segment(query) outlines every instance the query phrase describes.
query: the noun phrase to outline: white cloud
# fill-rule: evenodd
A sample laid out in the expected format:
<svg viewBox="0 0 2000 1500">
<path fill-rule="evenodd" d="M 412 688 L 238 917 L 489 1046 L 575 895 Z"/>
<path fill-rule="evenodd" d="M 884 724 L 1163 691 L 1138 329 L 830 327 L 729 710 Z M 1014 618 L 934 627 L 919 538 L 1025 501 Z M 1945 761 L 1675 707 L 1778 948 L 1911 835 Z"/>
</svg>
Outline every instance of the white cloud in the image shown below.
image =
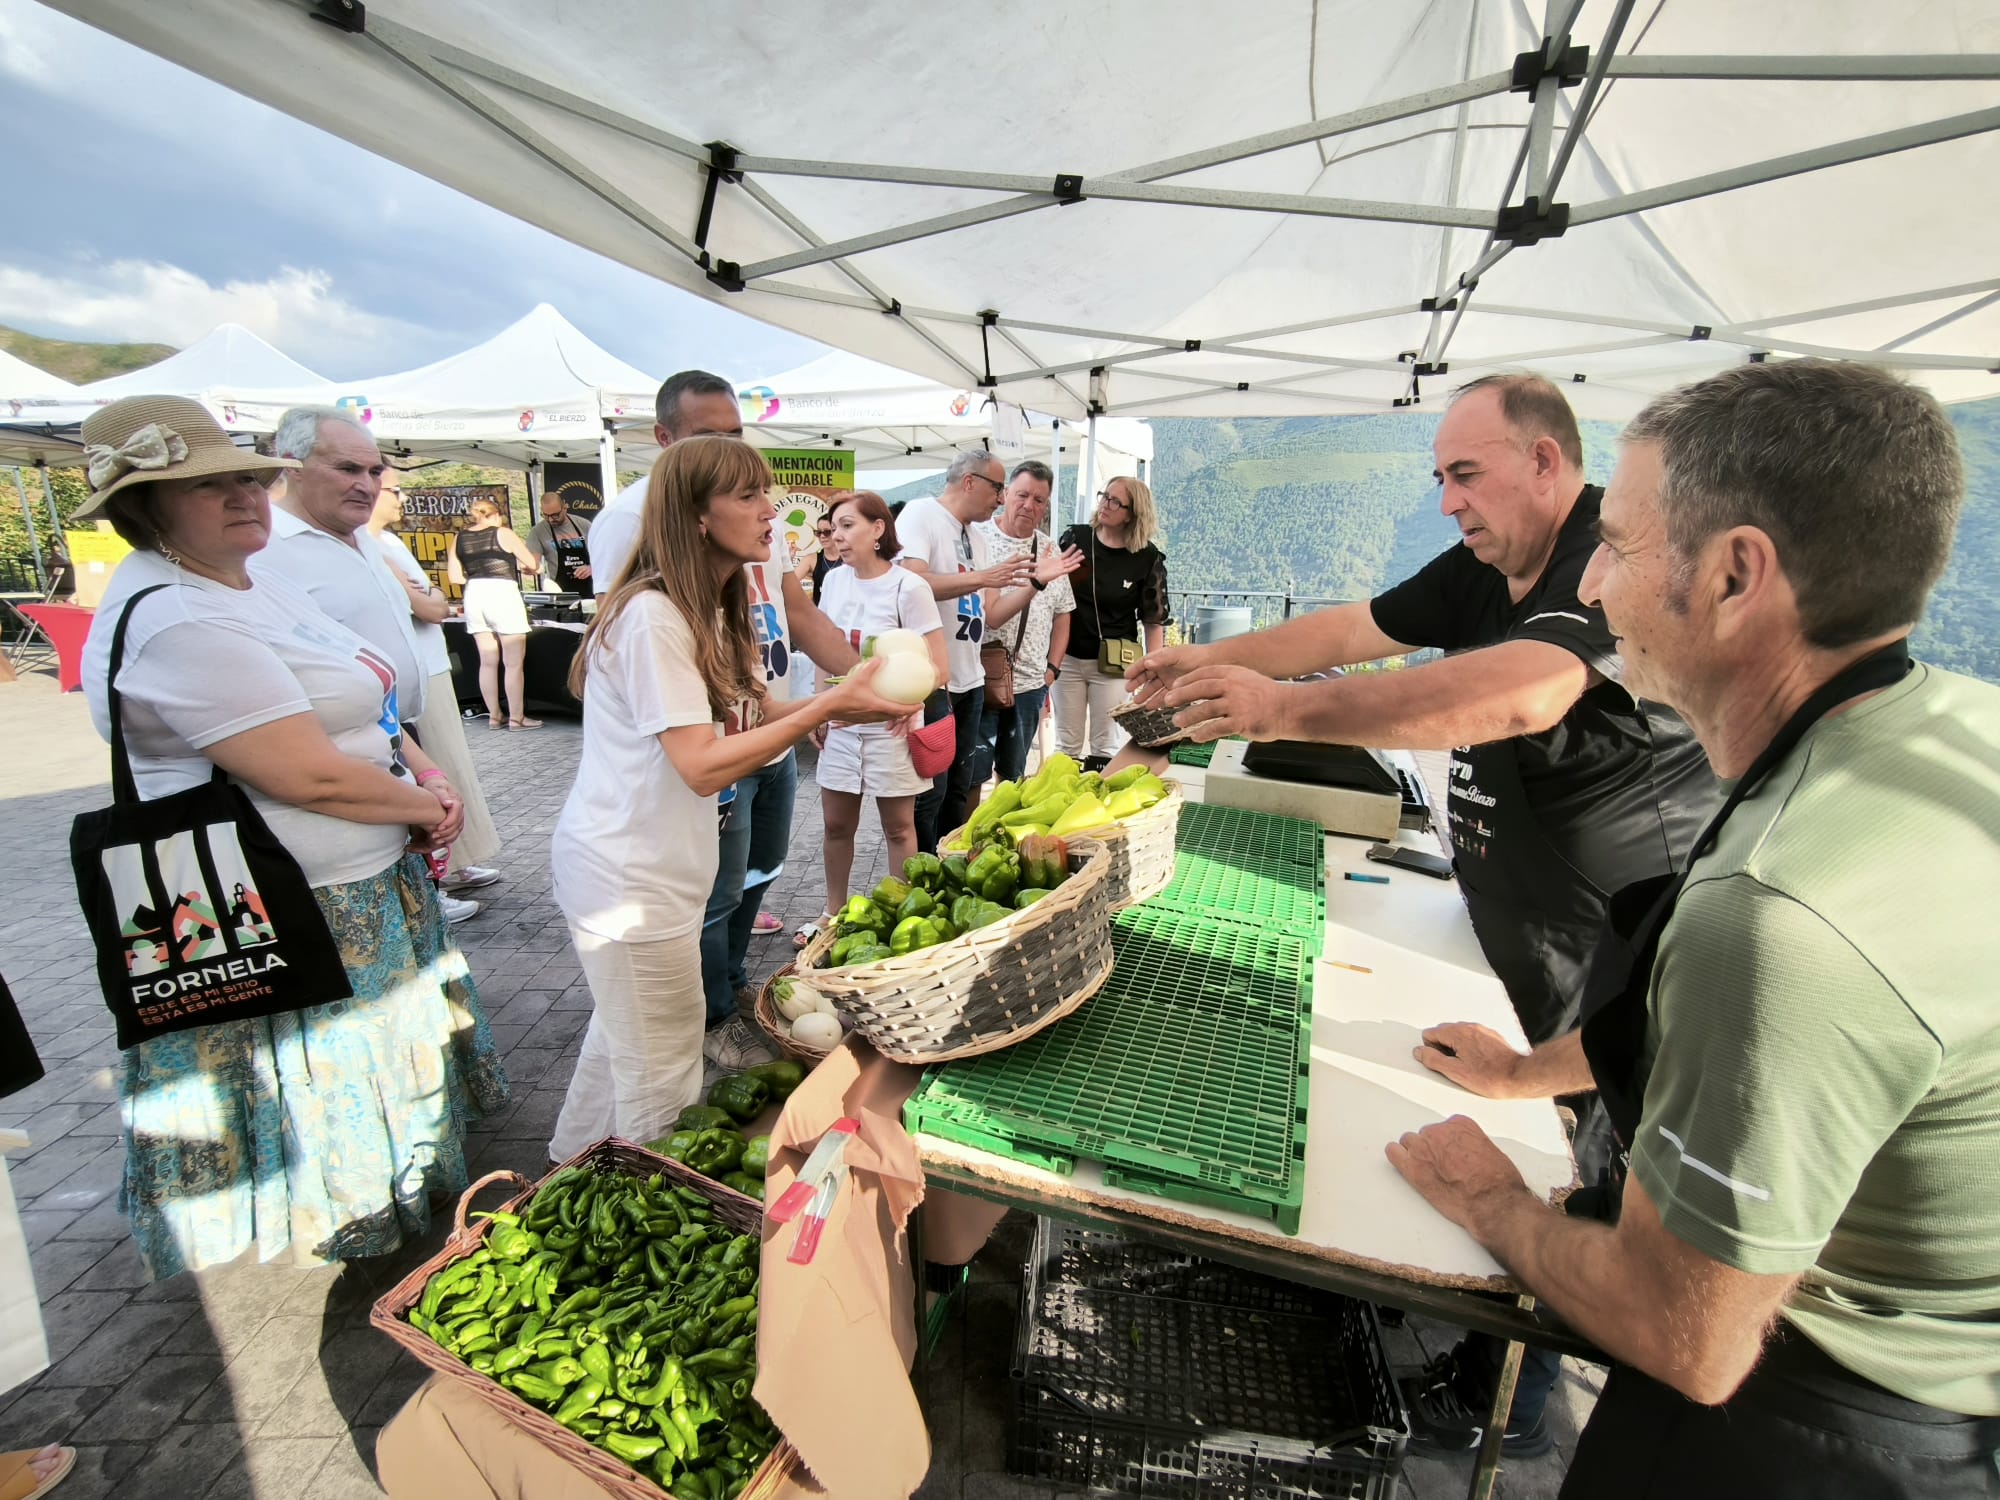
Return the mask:
<svg viewBox="0 0 2000 1500">
<path fill-rule="evenodd" d="M 0 73 L 31 82 L 40 82 L 47 78 L 50 68 L 40 43 L 46 38 L 37 35 L 34 27 L 24 21 L 24 11 L 19 7 L 0 10 Z"/>
<path fill-rule="evenodd" d="M 184 268 L 152 261 L 122 260 L 89 265 L 75 275 L 57 276 L 0 264 L 0 323 L 31 327 L 38 333 L 97 341 L 161 342 L 184 348 L 223 322 L 238 323 L 312 368 L 366 368 L 399 363 L 395 354 L 413 338 L 433 337 L 411 325 L 359 309 L 333 291 L 333 278 L 324 270 L 287 267 L 260 281 L 232 280 L 216 286 Z"/>
</svg>

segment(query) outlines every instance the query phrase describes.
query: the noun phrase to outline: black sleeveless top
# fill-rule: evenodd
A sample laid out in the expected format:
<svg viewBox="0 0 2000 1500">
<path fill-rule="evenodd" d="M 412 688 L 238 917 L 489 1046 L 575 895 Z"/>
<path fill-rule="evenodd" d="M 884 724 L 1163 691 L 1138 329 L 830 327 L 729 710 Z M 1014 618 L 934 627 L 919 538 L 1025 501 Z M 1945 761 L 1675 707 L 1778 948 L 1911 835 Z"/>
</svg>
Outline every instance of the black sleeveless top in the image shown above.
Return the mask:
<svg viewBox="0 0 2000 1500">
<path fill-rule="evenodd" d="M 462 530 L 456 534 L 454 546 L 463 572 L 467 581 L 495 579 L 519 583 L 519 570 L 517 562 L 504 546 L 499 528 Z"/>
</svg>

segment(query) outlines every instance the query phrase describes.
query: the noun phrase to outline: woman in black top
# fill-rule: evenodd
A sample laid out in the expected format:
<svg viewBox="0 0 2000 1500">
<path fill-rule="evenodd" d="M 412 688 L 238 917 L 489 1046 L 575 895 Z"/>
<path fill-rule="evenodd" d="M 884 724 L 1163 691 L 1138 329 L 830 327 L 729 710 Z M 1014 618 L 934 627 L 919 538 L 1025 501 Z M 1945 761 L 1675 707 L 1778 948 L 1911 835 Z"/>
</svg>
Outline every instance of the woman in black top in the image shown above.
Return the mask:
<svg viewBox="0 0 2000 1500">
<path fill-rule="evenodd" d="M 448 560 L 449 580 L 463 589 L 464 624 L 474 635 L 480 658 L 480 685 L 491 728 L 534 729 L 542 722 L 525 716 L 524 663 L 529 625 L 519 583 L 521 573 L 539 574 L 542 566 L 539 556 L 508 526 L 498 502 L 482 497 L 471 502 L 469 526 L 456 534 Z M 503 661 L 507 704 L 512 710 L 512 720 L 503 717 L 500 689 Z"/>
<path fill-rule="evenodd" d="M 1157 518 L 1151 489 L 1137 479 L 1121 476 L 1109 480 L 1098 497 L 1093 523 L 1072 525 L 1059 540 L 1060 548 L 1077 547 L 1085 561 L 1070 577 L 1075 603 L 1066 658 L 1049 664 L 1059 672 L 1054 688 L 1058 748 L 1076 759 L 1102 763 L 1117 753 L 1125 737 L 1109 714 L 1126 697 L 1122 666 L 1112 673 L 1100 669 L 1100 649 L 1105 640 L 1137 641 L 1144 652 L 1159 648 L 1170 619 L 1165 556 L 1156 542 Z"/>
</svg>

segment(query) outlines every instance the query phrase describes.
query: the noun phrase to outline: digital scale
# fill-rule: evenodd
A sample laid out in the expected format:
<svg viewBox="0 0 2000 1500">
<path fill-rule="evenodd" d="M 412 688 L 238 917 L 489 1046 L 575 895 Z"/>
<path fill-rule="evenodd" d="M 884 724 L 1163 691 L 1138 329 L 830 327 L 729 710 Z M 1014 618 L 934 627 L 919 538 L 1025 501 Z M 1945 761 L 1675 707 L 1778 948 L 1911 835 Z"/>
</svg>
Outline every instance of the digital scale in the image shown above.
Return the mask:
<svg viewBox="0 0 2000 1500">
<path fill-rule="evenodd" d="M 1329 832 L 1392 842 L 1401 827 L 1421 831 L 1431 827 L 1432 811 L 1420 778 L 1394 763 L 1384 752 L 1367 748 L 1289 741 L 1258 743 L 1230 740 L 1217 744 L 1203 784 L 1204 802 L 1313 821 Z"/>
</svg>

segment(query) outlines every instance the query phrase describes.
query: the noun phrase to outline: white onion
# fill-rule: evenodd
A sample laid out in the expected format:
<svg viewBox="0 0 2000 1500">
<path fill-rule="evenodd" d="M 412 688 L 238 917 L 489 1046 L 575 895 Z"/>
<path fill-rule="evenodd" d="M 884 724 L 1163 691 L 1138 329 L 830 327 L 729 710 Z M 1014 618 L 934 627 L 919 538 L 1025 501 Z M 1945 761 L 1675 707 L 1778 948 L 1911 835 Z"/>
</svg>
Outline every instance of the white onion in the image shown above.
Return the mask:
<svg viewBox="0 0 2000 1500">
<path fill-rule="evenodd" d="M 815 1011 L 800 1017 L 791 1024 L 791 1035 L 794 1040 L 809 1046 L 829 1048 L 839 1044 L 843 1036 L 841 1025 L 834 1017 Z"/>
<path fill-rule="evenodd" d="M 820 993 L 808 985 L 787 979 L 774 988 L 774 1002 L 779 1013 L 788 1023 L 831 1004 Z"/>
<path fill-rule="evenodd" d="M 898 628 L 881 633 L 870 641 L 868 655 L 876 657 L 885 657 L 901 654 L 913 654 L 928 658 L 928 648 L 921 634 L 911 630 Z"/>
<path fill-rule="evenodd" d="M 937 687 L 937 678 L 927 650 L 921 655 L 898 652 L 884 659 L 868 684 L 877 695 L 892 702 L 913 705 L 921 705 Z"/>
</svg>

